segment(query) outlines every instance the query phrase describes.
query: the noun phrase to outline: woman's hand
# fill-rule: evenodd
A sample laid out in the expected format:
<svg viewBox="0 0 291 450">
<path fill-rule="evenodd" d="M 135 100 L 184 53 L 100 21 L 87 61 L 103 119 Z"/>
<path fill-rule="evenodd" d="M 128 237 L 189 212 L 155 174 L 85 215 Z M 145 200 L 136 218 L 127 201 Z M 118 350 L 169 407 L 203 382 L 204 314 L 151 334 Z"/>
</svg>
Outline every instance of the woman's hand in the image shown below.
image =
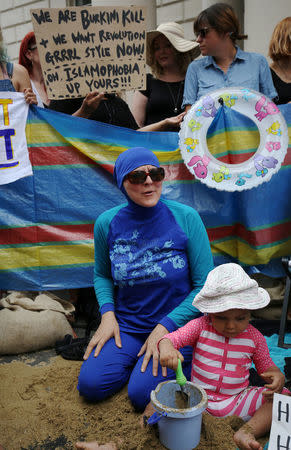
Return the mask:
<svg viewBox="0 0 291 450">
<path fill-rule="evenodd" d="M 181 123 L 182 122 L 184 117 L 186 114 L 186 112 L 183 112 L 179 114 L 179 115 L 171 117 L 165 119 L 165 128 L 167 129 L 175 127 L 175 128 L 179 128 Z"/>
<path fill-rule="evenodd" d="M 183 112 L 176 116 L 170 117 L 143 127 L 138 129 L 137 131 L 166 131 L 173 128 L 179 128 L 182 121 L 186 113 L 187 112 Z"/>
<path fill-rule="evenodd" d="M 25 88 L 23 91 L 25 98 L 26 103 L 31 104 L 37 104 L 37 100 L 36 96 L 31 88 Z"/>
<path fill-rule="evenodd" d="M 268 384 L 263 385 L 267 390 L 262 393 L 265 397 L 267 400 L 271 400 L 275 392 L 276 393 L 281 393 L 285 383 L 285 377 L 283 373 L 276 367 L 272 367 L 260 375 Z"/>
<path fill-rule="evenodd" d="M 86 118 L 90 117 L 93 112 L 98 108 L 101 102 L 101 101 L 106 100 L 105 93 L 103 92 L 100 93 L 96 91 L 87 94 L 83 101 L 81 107 L 72 115 L 76 116 Z"/>
<path fill-rule="evenodd" d="M 137 356 L 139 357 L 145 353 L 145 354 L 141 368 L 141 371 L 144 372 L 146 368 L 151 357 L 153 358 L 153 376 L 157 376 L 158 372 L 159 356 L 157 345 L 158 341 L 169 331 L 162 325 L 158 324 L 151 333 L 148 337 L 146 341 L 141 348 Z M 163 376 L 167 376 L 167 368 L 162 366 L 162 372 Z"/>
<path fill-rule="evenodd" d="M 120 335 L 119 326 L 113 311 L 109 311 L 102 315 L 101 323 L 93 336 L 90 341 L 84 355 L 84 360 L 87 360 L 94 347 L 96 347 L 94 354 L 94 357 L 97 357 L 105 343 L 112 337 L 114 337 L 115 341 L 117 347 L 121 348 L 122 346 Z"/>
<path fill-rule="evenodd" d="M 178 365 L 178 359 L 180 359 L 182 363 L 184 360 L 183 356 L 179 351 L 175 349 L 170 339 L 165 338 L 160 341 L 159 345 L 160 359 L 160 363 L 162 367 L 167 367 L 173 370 L 176 370 Z"/>
</svg>

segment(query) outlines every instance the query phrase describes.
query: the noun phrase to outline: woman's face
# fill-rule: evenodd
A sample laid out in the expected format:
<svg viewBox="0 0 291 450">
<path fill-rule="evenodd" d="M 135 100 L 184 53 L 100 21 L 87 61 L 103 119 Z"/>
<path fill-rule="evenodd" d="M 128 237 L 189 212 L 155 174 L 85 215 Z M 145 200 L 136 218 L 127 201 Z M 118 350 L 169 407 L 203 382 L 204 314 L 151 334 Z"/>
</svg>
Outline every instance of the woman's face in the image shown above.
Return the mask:
<svg viewBox="0 0 291 450">
<path fill-rule="evenodd" d="M 26 54 L 27 58 L 33 63 L 31 64 L 40 64 L 39 54 L 38 51 L 36 43 L 30 43 L 29 47 L 28 45 L 28 50 Z"/>
<path fill-rule="evenodd" d="M 130 199 L 135 203 L 141 206 L 146 207 L 151 207 L 155 206 L 158 202 L 160 198 L 162 190 L 162 181 L 153 181 L 148 174 L 144 183 L 142 184 L 133 184 L 127 179 L 122 183 Z M 145 165 L 137 168 L 133 171 L 142 171 L 149 172 L 150 169 L 154 169 L 156 167 L 152 165 Z"/>
<path fill-rule="evenodd" d="M 227 37 L 218 33 L 216 30 L 208 25 L 203 25 L 198 31 L 196 40 L 199 44 L 202 56 L 211 56 L 215 57 L 216 55 L 220 55 L 224 47 L 225 41 Z"/>
<path fill-rule="evenodd" d="M 163 68 L 172 65 L 176 63 L 176 51 L 168 39 L 162 34 L 160 35 L 154 39 L 153 45 L 154 57 L 158 64 Z"/>
</svg>

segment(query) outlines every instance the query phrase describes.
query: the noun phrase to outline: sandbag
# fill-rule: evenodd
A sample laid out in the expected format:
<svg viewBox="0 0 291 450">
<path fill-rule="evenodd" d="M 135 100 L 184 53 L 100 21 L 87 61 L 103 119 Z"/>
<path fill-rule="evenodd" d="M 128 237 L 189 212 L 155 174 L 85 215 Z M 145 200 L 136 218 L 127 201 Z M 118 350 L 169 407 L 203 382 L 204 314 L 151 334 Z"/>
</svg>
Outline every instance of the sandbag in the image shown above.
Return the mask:
<svg viewBox="0 0 291 450">
<path fill-rule="evenodd" d="M 0 319 L 0 354 L 16 354 L 54 347 L 57 340 L 63 339 L 66 334 L 73 335 L 73 331 L 67 319 L 67 318 L 75 309 L 71 303 L 52 294 L 46 292 L 34 295 L 21 292 L 12 292 L 0 300 Z"/>
</svg>

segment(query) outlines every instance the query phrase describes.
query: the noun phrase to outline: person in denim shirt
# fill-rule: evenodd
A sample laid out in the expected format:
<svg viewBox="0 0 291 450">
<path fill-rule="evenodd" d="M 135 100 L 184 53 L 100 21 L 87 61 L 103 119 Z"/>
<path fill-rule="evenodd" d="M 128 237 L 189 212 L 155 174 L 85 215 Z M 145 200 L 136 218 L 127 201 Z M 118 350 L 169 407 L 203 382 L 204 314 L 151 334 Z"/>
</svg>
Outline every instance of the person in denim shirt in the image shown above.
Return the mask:
<svg viewBox="0 0 291 450">
<path fill-rule="evenodd" d="M 213 91 L 221 88 L 238 87 L 244 87 L 258 91 L 273 99 L 278 96 L 274 87 L 270 70 L 266 59 L 263 55 L 243 51 L 235 44 L 237 39 L 246 39 L 248 36 L 240 34 L 239 21 L 233 9 L 230 5 L 223 3 L 217 3 L 202 11 L 194 21 L 194 31 L 197 37 L 197 41 L 200 45 L 201 55 L 206 57 L 193 61 L 189 66 L 186 75 L 183 101 L 183 105 L 187 110 L 201 97 Z"/>
</svg>

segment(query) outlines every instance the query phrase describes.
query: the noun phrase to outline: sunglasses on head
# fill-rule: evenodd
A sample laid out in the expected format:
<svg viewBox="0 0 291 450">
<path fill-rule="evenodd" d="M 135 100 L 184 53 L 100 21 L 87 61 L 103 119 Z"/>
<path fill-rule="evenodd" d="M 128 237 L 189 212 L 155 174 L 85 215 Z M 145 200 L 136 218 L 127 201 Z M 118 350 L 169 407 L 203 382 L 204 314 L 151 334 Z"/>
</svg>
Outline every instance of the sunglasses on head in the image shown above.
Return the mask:
<svg viewBox="0 0 291 450">
<path fill-rule="evenodd" d="M 139 170 L 133 171 L 126 175 L 125 179 L 127 179 L 130 183 L 135 184 L 142 184 L 146 182 L 147 176 L 150 176 L 151 180 L 154 182 L 162 181 L 163 180 L 165 176 L 165 172 L 163 168 L 159 167 L 160 168 L 155 168 L 151 169 L 147 172 L 143 170 Z"/>
<path fill-rule="evenodd" d="M 196 34 L 196 38 L 198 38 L 200 36 L 202 39 L 205 38 L 208 33 L 212 27 L 204 27 L 200 29 Z"/>
</svg>

